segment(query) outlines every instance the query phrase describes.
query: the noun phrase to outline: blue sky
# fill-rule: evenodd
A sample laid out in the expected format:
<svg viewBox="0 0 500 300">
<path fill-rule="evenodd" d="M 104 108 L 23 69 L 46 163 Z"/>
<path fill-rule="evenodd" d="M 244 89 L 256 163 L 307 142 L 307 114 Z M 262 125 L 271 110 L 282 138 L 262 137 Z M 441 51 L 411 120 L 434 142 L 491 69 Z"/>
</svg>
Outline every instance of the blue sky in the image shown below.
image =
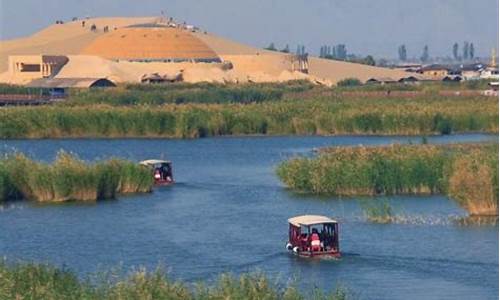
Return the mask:
<svg viewBox="0 0 500 300">
<path fill-rule="evenodd" d="M 431 55 L 451 55 L 452 44 L 456 41 L 461 45 L 466 40 L 474 42 L 477 55 L 488 56 L 492 47 L 498 46 L 498 0 L 278 0 L 255 0 L 251 1 L 233 0 L 114 0 L 0 0 L 0 39 L 8 39 L 28 35 L 52 23 L 57 19 L 69 20 L 74 16 L 138 16 L 159 15 L 161 10 L 174 17 L 202 27 L 210 31 L 237 41 L 260 47 L 267 46 L 271 41 L 281 47 L 288 42 L 293 50 L 296 44 L 304 44 L 309 52 L 318 53 L 320 45 L 344 43 L 350 52 L 366 55 L 370 54 L 380 57 L 397 57 L 397 46 L 406 43 L 409 57 L 420 55 L 425 44 L 429 45 Z"/>
</svg>

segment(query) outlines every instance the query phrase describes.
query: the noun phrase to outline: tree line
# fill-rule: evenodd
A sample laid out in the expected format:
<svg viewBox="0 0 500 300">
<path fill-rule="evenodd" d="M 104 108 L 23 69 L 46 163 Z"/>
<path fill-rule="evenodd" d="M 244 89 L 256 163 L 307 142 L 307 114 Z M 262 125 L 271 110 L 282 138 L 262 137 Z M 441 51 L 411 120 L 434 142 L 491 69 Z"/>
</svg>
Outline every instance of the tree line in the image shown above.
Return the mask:
<svg viewBox="0 0 500 300">
<path fill-rule="evenodd" d="M 319 57 L 325 59 L 345 61 L 358 63 L 375 66 L 376 62 L 373 56 L 369 55 L 365 57 L 357 56 L 358 55 L 348 53 L 347 48 L 345 44 L 339 44 L 330 46 L 324 45 L 320 47 L 320 53 Z M 285 53 L 291 53 L 288 43 L 284 48 L 280 49 L 276 46 L 274 42 L 271 42 L 268 46 L 263 49 L 267 50 L 274 51 Z M 305 46 L 298 44 L 295 54 L 300 55 L 307 54 Z"/>
<path fill-rule="evenodd" d="M 455 61 L 469 60 L 473 60 L 475 57 L 475 50 L 473 42 L 464 41 L 462 49 L 462 54 L 460 54 L 460 48 L 459 43 L 455 42 L 452 47 L 452 54 Z M 398 47 L 398 56 L 399 60 L 404 62 L 408 60 L 407 49 L 405 44 L 403 44 Z M 424 63 L 428 62 L 430 59 L 429 48 L 426 44 L 423 49 L 420 57 L 420 61 Z"/>
</svg>

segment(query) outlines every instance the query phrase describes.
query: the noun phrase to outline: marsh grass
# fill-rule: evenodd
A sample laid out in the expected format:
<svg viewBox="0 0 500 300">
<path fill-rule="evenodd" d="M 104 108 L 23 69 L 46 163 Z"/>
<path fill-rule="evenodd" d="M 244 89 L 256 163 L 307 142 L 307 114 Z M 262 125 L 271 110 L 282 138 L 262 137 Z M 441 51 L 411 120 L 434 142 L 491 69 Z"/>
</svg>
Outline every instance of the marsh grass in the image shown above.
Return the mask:
<svg viewBox="0 0 500 300">
<path fill-rule="evenodd" d="M 0 138 L 51 138 L 74 137 L 152 137 L 191 138 L 226 135 L 328 135 L 351 134 L 414 135 L 446 134 L 458 132 L 498 132 L 498 101 L 490 97 L 448 97 L 428 96 L 409 99 L 399 98 L 353 98 L 347 99 L 333 96 L 308 99 L 300 99 L 244 104 L 239 103 L 217 104 L 182 104 L 115 106 L 101 104 L 91 105 L 28 107 L 11 107 L 0 110 Z"/>
<path fill-rule="evenodd" d="M 211 285 L 200 283 L 194 287 L 189 284 L 169 279 L 160 268 L 153 272 L 148 272 L 143 269 L 133 272 L 124 278 L 119 277 L 109 278 L 109 275 L 98 276 L 99 280 L 81 279 L 68 269 L 61 269 L 41 264 L 8 264 L 4 261 L 0 261 L 0 299 L 56 299 L 60 300 L 73 299 L 117 299 L 161 299 L 198 300 L 239 299 L 300 300 L 304 299 L 325 300 L 339 300 L 350 299 L 353 295 L 344 287 L 340 286 L 331 293 L 325 293 L 316 288 L 305 295 L 298 290 L 293 284 L 281 285 L 272 281 L 261 273 L 254 273 L 244 274 L 237 277 L 227 274 L 221 276 L 217 282 Z"/>
<path fill-rule="evenodd" d="M 463 153 L 454 160 L 451 167 L 451 173 L 449 179 L 448 194 L 473 215 L 478 216 L 498 216 L 498 205 L 499 195 L 498 184 L 499 180 L 498 175 L 498 167 L 499 163 L 498 158 L 498 148 L 491 147 L 492 149 L 488 151 L 483 151 L 475 149 L 467 153 Z"/>
<path fill-rule="evenodd" d="M 163 85 L 127 84 L 113 89 L 97 90 L 73 90 L 70 94 L 69 98 L 65 105 L 72 105 L 107 104 L 115 106 L 146 105 L 201 103 L 207 104 L 238 103 L 242 104 L 281 100 L 286 93 L 301 93 L 313 89 L 314 85 L 307 81 L 301 80 L 280 83 L 236 84 L 198 83 L 194 84 L 184 83 L 179 83 Z"/>
<path fill-rule="evenodd" d="M 34 161 L 21 154 L 8 155 L 0 160 L 0 200 L 7 200 L 20 198 L 42 202 L 60 202 L 73 200 L 90 201 L 113 198 L 119 193 L 127 193 L 150 192 L 153 184 L 150 170 L 128 161 L 114 159 L 107 161 L 92 163 L 85 162 L 72 155 L 62 151 L 58 153 L 56 160 L 51 164 L 42 163 Z"/>
<path fill-rule="evenodd" d="M 369 221 L 375 223 L 387 224 L 393 222 L 395 218 L 393 210 L 391 206 L 388 201 L 363 201 L 361 204 L 365 217 Z"/>
<path fill-rule="evenodd" d="M 454 224 L 456 224 L 462 226 L 498 226 L 499 222 L 499 218 L 497 214 L 497 216 L 486 215 L 488 216 L 481 216 L 471 215 L 473 216 L 462 217 L 453 219 Z"/>
<path fill-rule="evenodd" d="M 297 191 L 311 193 L 344 196 L 360 196 L 414 194 L 445 194 L 452 198 L 472 215 L 498 215 L 498 144 L 458 145 L 395 145 L 380 147 L 344 147 L 323 149 L 316 158 L 294 158 L 280 164 L 277 168 L 276 173 L 287 186 Z"/>
</svg>

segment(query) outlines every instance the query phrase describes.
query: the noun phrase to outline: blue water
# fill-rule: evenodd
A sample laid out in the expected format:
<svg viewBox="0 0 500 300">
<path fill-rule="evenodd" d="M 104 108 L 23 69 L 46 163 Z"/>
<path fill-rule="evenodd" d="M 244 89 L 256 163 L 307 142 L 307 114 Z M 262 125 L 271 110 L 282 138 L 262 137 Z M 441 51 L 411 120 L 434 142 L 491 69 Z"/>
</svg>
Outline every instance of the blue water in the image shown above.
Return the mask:
<svg viewBox="0 0 500 300">
<path fill-rule="evenodd" d="M 284 188 L 274 173 L 274 168 L 280 161 L 296 155 L 311 155 L 316 147 L 352 145 L 376 145 L 394 143 L 420 143 L 422 138 L 394 137 L 249 137 L 245 138 L 217 138 L 190 140 L 136 139 L 130 140 L 22 140 L 0 141 L 0 152 L 20 151 L 34 158 L 47 161 L 53 160 L 60 149 L 75 153 L 87 161 L 115 156 L 136 160 L 163 157 L 174 161 L 175 186 L 157 189 L 151 194 L 129 196 L 93 204 L 41 205 L 22 201 L 4 204 L 0 209 L 0 254 L 11 261 L 28 260 L 64 265 L 83 275 L 121 265 L 126 269 L 139 266 L 153 268 L 161 264 L 172 277 L 189 281 L 214 280 L 223 272 L 237 273 L 260 270 L 283 282 L 295 279 L 306 290 L 314 286 L 331 290 L 337 284 L 348 286 L 360 299 L 496 299 L 498 295 L 498 226 L 457 226 L 449 219 L 466 213 L 446 197 L 391 197 L 380 199 L 353 199 L 297 195 Z M 341 221 L 341 249 L 345 255 L 340 261 L 313 261 L 290 256 L 284 247 L 287 236 L 287 218 L 300 214 L 321 214 L 335 217 Z M 387 225 L 369 223 L 364 220 L 360 204 L 369 201 L 389 201 L 399 215 L 405 216 L 402 221 Z M 498 140 L 496 136 L 478 134 L 429 137 L 428 143 L 444 143 Z"/>
</svg>

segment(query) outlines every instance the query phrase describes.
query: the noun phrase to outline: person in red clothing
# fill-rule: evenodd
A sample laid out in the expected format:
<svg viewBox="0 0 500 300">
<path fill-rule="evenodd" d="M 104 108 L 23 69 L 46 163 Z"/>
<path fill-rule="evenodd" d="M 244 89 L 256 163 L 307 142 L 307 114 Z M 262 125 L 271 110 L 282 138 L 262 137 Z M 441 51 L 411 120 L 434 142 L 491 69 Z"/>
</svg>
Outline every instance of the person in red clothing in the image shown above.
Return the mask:
<svg viewBox="0 0 500 300">
<path fill-rule="evenodd" d="M 319 235 L 317 229 L 313 228 L 311 236 L 311 250 L 314 251 L 320 251 L 321 249 L 321 243 Z"/>
</svg>

